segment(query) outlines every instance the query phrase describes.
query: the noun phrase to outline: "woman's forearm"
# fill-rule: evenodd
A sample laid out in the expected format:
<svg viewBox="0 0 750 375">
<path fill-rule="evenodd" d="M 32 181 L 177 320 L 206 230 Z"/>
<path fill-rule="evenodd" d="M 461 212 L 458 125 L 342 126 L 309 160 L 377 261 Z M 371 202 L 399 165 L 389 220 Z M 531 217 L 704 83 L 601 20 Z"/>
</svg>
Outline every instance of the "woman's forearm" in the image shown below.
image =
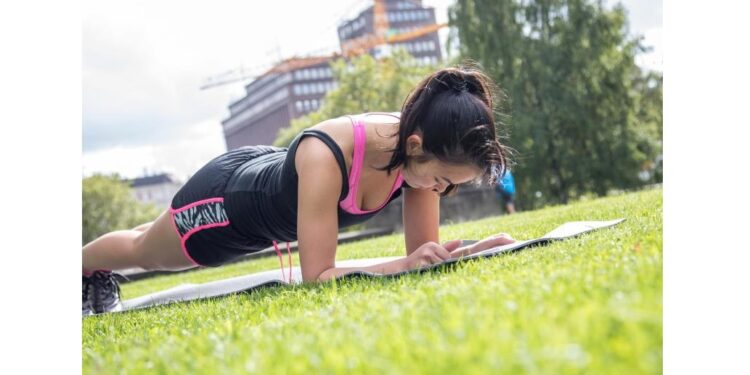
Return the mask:
<svg viewBox="0 0 750 375">
<path fill-rule="evenodd" d="M 362 271 L 379 274 L 387 274 L 396 273 L 404 270 L 405 268 L 404 258 L 402 258 L 387 262 L 364 267 L 336 267 L 325 270 L 319 275 L 316 281 L 322 282 L 323 281 L 327 281 L 333 278 L 339 277 L 354 271 Z"/>
</svg>

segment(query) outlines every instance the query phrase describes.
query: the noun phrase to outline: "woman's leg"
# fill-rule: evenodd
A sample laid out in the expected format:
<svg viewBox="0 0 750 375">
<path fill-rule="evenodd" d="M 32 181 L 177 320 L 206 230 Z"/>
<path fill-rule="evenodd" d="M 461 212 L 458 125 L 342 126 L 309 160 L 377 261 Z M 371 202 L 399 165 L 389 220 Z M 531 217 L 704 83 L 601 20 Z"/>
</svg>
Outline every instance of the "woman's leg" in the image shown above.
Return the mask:
<svg viewBox="0 0 750 375">
<path fill-rule="evenodd" d="M 82 258 L 83 269 L 87 272 L 99 270 L 120 270 L 129 268 L 138 267 L 149 270 L 180 270 L 198 266 L 183 254 L 180 239 L 173 226 L 171 215 L 166 210 L 154 222 L 141 225 L 131 230 L 125 230 L 110 232 L 100 237 L 83 247 Z"/>
<path fill-rule="evenodd" d="M 150 222 L 136 226 L 137 227 L 132 228 L 133 231 L 137 231 L 141 232 L 146 230 L 154 224 L 153 220 L 152 222 Z"/>
</svg>

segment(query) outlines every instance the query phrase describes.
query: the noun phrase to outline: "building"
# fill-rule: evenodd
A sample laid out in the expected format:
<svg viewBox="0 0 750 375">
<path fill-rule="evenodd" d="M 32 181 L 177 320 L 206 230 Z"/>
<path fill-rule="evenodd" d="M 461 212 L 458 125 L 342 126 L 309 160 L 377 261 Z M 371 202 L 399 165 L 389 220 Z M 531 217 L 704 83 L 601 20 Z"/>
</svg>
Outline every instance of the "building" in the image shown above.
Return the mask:
<svg viewBox="0 0 750 375">
<path fill-rule="evenodd" d="M 230 116 L 221 122 L 228 151 L 246 145 L 272 144 L 276 137 L 278 130 L 289 126 L 292 120 L 318 109 L 327 93 L 336 87 L 329 64 L 337 55 L 285 59 L 253 82 L 245 86 L 245 96 L 229 105 Z M 400 0 L 384 0 L 389 27 L 389 33 L 403 33 L 425 25 L 436 24 L 434 8 L 423 8 L 421 0 L 412 1 Z M 442 59 L 440 43 L 437 31 L 422 36 L 394 44 L 403 47 L 421 63 L 436 63 Z M 345 42 L 374 32 L 374 6 L 370 6 L 353 19 L 343 22 L 338 28 L 339 41 L 342 46 Z M 387 52 L 388 46 L 379 46 L 367 51 L 377 58 Z"/>
<path fill-rule="evenodd" d="M 330 56 L 294 58 L 285 60 L 260 78 L 245 86 L 246 96 L 229 105 L 230 117 L 221 122 L 228 151 L 246 145 L 269 145 L 273 143 L 280 128 L 288 127 L 292 119 L 300 117 L 319 108 L 326 93 L 335 87 L 329 63 L 334 57 Z"/>
<path fill-rule="evenodd" d="M 399 34 L 405 33 L 426 25 L 431 25 L 436 23 L 434 8 L 423 8 L 421 0 L 384 0 L 388 24 L 388 33 Z M 438 33 L 434 32 L 422 36 L 390 45 L 382 45 L 372 49 L 368 52 L 376 58 L 389 48 L 402 47 L 422 63 L 436 63 L 442 59 L 442 55 Z M 347 41 L 370 34 L 375 33 L 374 14 L 374 6 L 370 6 L 353 19 L 345 22 L 337 28 L 341 46 Z"/>
<path fill-rule="evenodd" d="M 160 208 L 166 209 L 170 207 L 172 199 L 183 184 L 170 175 L 165 173 L 152 175 L 137 178 L 127 181 L 132 188 L 134 197 L 140 202 L 153 204 Z"/>
</svg>

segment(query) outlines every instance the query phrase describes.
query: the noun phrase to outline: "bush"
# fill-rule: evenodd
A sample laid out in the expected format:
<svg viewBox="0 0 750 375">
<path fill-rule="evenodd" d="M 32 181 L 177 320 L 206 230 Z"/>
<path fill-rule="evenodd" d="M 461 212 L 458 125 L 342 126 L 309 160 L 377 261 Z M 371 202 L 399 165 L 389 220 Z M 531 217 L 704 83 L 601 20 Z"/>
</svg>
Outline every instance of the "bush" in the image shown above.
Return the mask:
<svg viewBox="0 0 750 375">
<path fill-rule="evenodd" d="M 129 229 L 141 224 L 155 220 L 160 213 L 158 208 L 154 205 L 141 203 L 133 197 L 131 187 L 116 174 L 106 175 L 97 174 L 83 179 L 82 200 L 82 235 L 83 245 L 106 233 L 116 230 Z"/>
</svg>

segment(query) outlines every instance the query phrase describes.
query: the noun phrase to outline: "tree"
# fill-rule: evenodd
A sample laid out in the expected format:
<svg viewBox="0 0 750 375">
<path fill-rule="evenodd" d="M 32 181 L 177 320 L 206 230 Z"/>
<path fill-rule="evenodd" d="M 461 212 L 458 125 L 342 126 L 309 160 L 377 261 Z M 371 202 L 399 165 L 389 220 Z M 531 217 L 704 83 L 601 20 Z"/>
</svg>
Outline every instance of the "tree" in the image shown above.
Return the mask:
<svg viewBox="0 0 750 375">
<path fill-rule="evenodd" d="M 390 56 L 377 60 L 369 55 L 363 55 L 352 60 L 349 65 L 344 59 L 335 61 L 331 65 L 334 79 L 338 86 L 324 97 L 323 102 L 319 110 L 291 121 L 291 127 L 280 129 L 276 139 L 274 145 L 283 147 L 289 145 L 294 138 L 303 130 L 325 120 L 338 117 L 347 114 L 353 114 L 367 112 L 398 112 L 411 89 L 415 87 L 418 82 L 434 69 L 430 66 L 420 66 L 416 64 L 416 60 L 403 49 L 395 49 Z"/>
<path fill-rule="evenodd" d="M 96 174 L 83 179 L 82 204 L 82 216 L 83 222 L 82 239 L 85 244 L 110 231 L 125 229 L 129 229 L 141 224 L 155 220 L 160 212 L 155 206 L 138 202 L 132 195 L 130 186 L 121 180 L 117 174 L 107 175 Z"/>
<path fill-rule="evenodd" d="M 621 5 L 607 11 L 599 2 L 584 0 L 459 0 L 449 11 L 450 22 L 456 29 L 462 57 L 477 60 L 508 95 L 510 143 L 518 152 L 514 175 L 517 180 L 519 200 L 528 207 L 546 203 L 567 203 L 570 198 L 589 192 L 601 195 L 614 188 L 632 188 L 643 184 L 640 172 L 661 154 L 661 88 L 648 87 L 655 77 L 644 75 L 634 62 L 635 55 L 643 49 L 638 39 L 627 38 L 627 18 Z"/>
</svg>

